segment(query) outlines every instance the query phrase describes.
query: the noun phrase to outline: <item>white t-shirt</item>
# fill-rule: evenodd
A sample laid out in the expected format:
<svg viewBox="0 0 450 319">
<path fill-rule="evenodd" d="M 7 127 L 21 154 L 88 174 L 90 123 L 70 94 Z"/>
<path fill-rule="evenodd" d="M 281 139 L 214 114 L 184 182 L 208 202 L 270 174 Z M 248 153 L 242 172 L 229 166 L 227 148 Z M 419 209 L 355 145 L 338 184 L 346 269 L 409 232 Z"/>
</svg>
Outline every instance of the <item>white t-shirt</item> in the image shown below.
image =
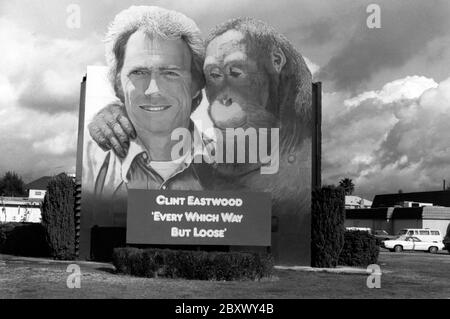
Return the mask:
<svg viewBox="0 0 450 319">
<path fill-rule="evenodd" d="M 189 154 L 190 153 L 185 154 L 179 158 L 173 161 L 150 161 L 148 165 L 154 170 L 166 181 L 175 174 L 184 169 L 187 165 L 186 161 Z"/>
</svg>

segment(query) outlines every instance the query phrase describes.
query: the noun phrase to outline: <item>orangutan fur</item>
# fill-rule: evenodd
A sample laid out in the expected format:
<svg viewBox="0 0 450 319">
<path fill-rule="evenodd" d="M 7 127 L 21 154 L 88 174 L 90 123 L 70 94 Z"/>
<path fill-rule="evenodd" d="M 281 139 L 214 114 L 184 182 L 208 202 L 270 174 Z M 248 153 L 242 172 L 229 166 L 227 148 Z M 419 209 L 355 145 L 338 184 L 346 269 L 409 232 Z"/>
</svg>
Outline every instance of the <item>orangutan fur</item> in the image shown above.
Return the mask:
<svg viewBox="0 0 450 319">
<path fill-rule="evenodd" d="M 237 18 L 216 27 L 211 33 L 207 41 L 207 45 L 219 36 L 230 30 L 236 30 L 245 35 L 245 40 L 248 55 L 259 62 L 259 73 L 252 76 L 266 76 L 269 80 L 269 98 L 266 106 L 251 106 L 247 111 L 249 120 L 246 127 L 278 127 L 280 131 L 280 163 L 278 173 L 271 175 L 262 174 L 250 164 L 234 164 L 237 174 L 229 174 L 229 164 L 219 165 L 215 175 L 214 189 L 236 189 L 241 188 L 258 191 L 266 191 L 271 193 L 275 204 L 281 204 L 280 201 L 301 204 L 304 193 L 309 203 L 311 180 L 311 159 L 312 107 L 311 103 L 312 89 L 311 74 L 303 58 L 294 48 L 286 38 L 264 23 L 250 18 Z M 268 54 L 274 46 L 280 48 L 286 57 L 286 62 L 280 74 L 276 74 L 270 71 L 270 60 Z M 212 105 L 210 90 L 207 83 L 206 92 Z M 248 170 L 245 169 L 242 165 L 248 165 Z"/>
</svg>

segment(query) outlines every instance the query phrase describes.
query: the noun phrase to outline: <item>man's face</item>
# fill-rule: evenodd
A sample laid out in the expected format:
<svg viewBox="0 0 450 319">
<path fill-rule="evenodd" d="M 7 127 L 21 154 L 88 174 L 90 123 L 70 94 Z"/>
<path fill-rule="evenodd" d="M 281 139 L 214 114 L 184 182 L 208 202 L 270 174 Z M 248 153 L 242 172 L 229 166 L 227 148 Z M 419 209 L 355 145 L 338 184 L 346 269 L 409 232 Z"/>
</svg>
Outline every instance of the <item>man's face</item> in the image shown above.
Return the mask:
<svg viewBox="0 0 450 319">
<path fill-rule="evenodd" d="M 127 44 L 123 66 L 120 75 L 120 79 L 125 99 L 125 104 L 128 115 L 138 132 L 143 130 L 159 134 L 171 134 L 174 129 L 180 127 L 188 127 L 191 110 L 192 97 L 191 60 L 191 54 L 187 45 L 182 39 L 170 40 L 162 39 L 157 36 L 150 37 L 140 30 L 130 36 Z"/>
</svg>

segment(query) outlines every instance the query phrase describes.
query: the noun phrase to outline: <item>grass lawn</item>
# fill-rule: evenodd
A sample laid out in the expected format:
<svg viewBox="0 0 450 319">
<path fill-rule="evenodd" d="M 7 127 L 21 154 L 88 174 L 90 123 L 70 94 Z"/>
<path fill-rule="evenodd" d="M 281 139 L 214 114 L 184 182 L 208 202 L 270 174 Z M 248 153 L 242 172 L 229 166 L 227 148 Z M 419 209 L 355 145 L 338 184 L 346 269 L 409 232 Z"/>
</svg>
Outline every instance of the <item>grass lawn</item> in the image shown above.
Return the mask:
<svg viewBox="0 0 450 319">
<path fill-rule="evenodd" d="M 11 256 L 0 255 L 0 298 L 234 298 L 347 298 L 450 298 L 450 254 L 442 253 L 434 255 L 426 253 L 399 253 L 381 252 L 378 264 L 385 273 L 381 276 L 381 289 L 369 289 L 366 285 L 367 275 L 321 273 L 289 270 L 276 270 L 274 278 L 258 282 L 251 281 L 231 282 L 193 281 L 178 279 L 146 279 L 114 274 L 111 264 L 103 264 L 79 262 L 81 270 L 81 289 L 67 289 L 66 281 L 69 274 L 66 270 L 69 262 L 58 262 L 42 259 L 29 259 Z"/>
</svg>

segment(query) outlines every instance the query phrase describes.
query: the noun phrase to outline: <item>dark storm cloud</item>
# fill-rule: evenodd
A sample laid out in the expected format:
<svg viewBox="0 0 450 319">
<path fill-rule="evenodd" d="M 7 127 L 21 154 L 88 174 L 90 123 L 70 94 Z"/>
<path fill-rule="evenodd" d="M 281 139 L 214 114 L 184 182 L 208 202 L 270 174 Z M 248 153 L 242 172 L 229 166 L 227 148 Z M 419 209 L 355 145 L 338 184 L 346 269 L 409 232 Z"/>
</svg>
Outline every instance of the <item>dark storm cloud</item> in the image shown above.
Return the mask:
<svg viewBox="0 0 450 319">
<path fill-rule="evenodd" d="M 332 40 L 335 35 L 333 31 L 333 23 L 328 19 L 321 19 L 312 23 L 303 28 L 306 34 L 302 40 L 305 45 L 322 45 Z"/>
<path fill-rule="evenodd" d="M 79 88 L 75 85 L 73 91 L 60 94 L 55 93 L 50 95 L 47 88 L 42 82 L 34 81 L 26 85 L 23 93 L 19 96 L 18 101 L 19 105 L 27 108 L 49 113 L 54 113 L 71 111 L 75 112 L 78 108 L 79 102 Z"/>
<path fill-rule="evenodd" d="M 406 63 L 411 58 L 420 53 L 430 41 L 448 32 L 450 8 L 450 1 L 423 1 L 415 0 L 412 1 L 381 2 L 381 29 L 369 29 L 366 25 L 367 12 L 362 16 L 354 32 L 346 44 L 321 70 L 317 76 L 318 80 L 332 81 L 337 90 L 349 90 L 354 91 L 375 74 L 383 69 L 399 67 Z"/>
</svg>

